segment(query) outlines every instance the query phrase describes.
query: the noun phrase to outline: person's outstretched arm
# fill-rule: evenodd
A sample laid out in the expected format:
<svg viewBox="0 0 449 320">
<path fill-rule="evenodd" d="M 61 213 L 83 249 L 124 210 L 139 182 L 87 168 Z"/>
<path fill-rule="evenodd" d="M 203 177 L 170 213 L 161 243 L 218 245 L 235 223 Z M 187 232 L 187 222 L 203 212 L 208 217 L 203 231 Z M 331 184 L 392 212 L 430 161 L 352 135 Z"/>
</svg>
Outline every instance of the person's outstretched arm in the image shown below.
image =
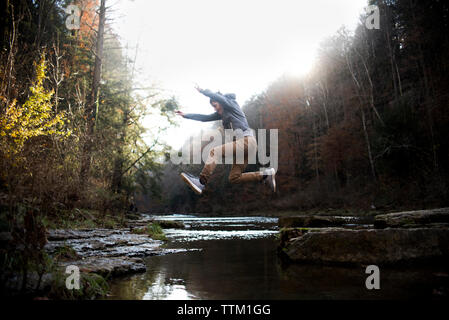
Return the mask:
<svg viewBox="0 0 449 320">
<path fill-rule="evenodd" d="M 226 97 L 220 94 L 212 92 L 211 90 L 207 89 L 201 89 L 200 87 L 196 86 L 195 88 L 201 93 L 206 96 L 212 99 L 213 100 L 217 101 L 221 104 L 223 108 L 232 108 L 232 107 Z"/>
<path fill-rule="evenodd" d="M 220 120 L 221 118 L 221 116 L 216 112 L 212 114 L 207 115 L 199 114 L 186 114 L 180 111 L 176 111 L 177 114 L 187 119 L 191 119 L 193 120 L 205 122 L 212 121 Z"/>
</svg>

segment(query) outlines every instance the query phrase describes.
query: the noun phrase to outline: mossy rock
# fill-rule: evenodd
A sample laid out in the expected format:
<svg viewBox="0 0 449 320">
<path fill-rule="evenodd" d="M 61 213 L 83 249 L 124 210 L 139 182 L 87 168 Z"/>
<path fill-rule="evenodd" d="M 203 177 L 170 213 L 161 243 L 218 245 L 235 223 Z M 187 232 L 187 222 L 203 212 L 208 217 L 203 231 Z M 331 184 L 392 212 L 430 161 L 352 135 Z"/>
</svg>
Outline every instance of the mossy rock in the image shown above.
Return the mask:
<svg viewBox="0 0 449 320">
<path fill-rule="evenodd" d="M 149 223 L 146 227 L 136 228 L 132 229 L 131 232 L 135 234 L 146 234 L 150 237 L 155 240 L 161 240 L 163 241 L 168 240 L 167 239 L 163 231 L 161 226 L 157 223 L 152 222 L 154 223 Z"/>
<path fill-rule="evenodd" d="M 164 229 L 171 229 L 169 228 L 178 229 L 184 229 L 185 227 L 185 226 L 182 222 L 178 221 L 166 220 L 158 220 L 157 223 L 158 224 Z"/>
<path fill-rule="evenodd" d="M 109 285 L 104 277 L 95 273 L 87 273 L 81 272 L 80 277 L 80 289 L 67 289 L 66 284 L 66 279 L 67 275 L 61 271 L 53 272 L 53 280 L 48 295 L 50 299 L 67 300 L 90 300 L 106 296 L 109 290 Z"/>
<path fill-rule="evenodd" d="M 429 261 L 433 259 L 447 260 L 449 256 L 449 229 L 440 228 L 397 228 L 354 230 L 339 228 L 318 229 L 312 232 L 308 232 L 285 243 L 283 247 L 287 249 L 283 251 L 291 261 L 300 262 L 334 263 L 355 264 L 391 264 L 408 261 Z"/>
<path fill-rule="evenodd" d="M 432 227 L 438 224 L 440 225 L 447 224 L 449 227 L 449 208 L 441 208 L 439 209 L 428 210 L 410 211 L 393 213 L 378 215 L 375 218 L 374 224 L 375 228 L 381 229 L 390 227 L 391 228 L 405 228 L 428 227 Z"/>
<path fill-rule="evenodd" d="M 65 246 L 57 247 L 55 250 L 54 254 L 54 258 L 59 261 L 70 261 L 79 259 L 79 255 L 77 253 L 75 249 L 68 245 L 63 245 Z"/>
</svg>

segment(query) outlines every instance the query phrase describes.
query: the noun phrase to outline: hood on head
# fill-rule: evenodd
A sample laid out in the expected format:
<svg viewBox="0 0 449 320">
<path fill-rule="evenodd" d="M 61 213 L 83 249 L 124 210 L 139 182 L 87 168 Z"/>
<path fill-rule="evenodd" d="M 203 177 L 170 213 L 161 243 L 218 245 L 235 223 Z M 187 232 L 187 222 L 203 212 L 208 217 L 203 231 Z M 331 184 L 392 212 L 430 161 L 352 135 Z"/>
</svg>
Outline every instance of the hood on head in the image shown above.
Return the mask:
<svg viewBox="0 0 449 320">
<path fill-rule="evenodd" d="M 236 95 L 233 93 L 228 93 L 224 94 L 225 97 L 231 99 L 235 100 L 236 99 Z"/>
<path fill-rule="evenodd" d="M 219 91 L 215 93 L 225 97 L 226 98 L 234 100 L 236 99 L 236 95 L 233 93 L 229 93 L 223 94 Z M 214 100 L 215 102 L 215 100 L 211 98 L 210 101 L 211 104 Z"/>
</svg>

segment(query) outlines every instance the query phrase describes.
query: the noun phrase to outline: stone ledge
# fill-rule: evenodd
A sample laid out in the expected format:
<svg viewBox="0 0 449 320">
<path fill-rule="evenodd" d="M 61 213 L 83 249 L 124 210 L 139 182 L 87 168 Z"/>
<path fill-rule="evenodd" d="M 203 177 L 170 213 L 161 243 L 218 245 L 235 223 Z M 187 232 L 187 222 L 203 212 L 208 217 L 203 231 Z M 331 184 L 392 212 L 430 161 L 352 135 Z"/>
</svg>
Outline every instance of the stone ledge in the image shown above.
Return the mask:
<svg viewBox="0 0 449 320">
<path fill-rule="evenodd" d="M 69 262 L 61 263 L 60 266 L 65 267 L 68 265 L 74 265 L 78 267 L 81 272 L 92 273 L 96 273 L 103 276 L 116 276 L 133 273 L 142 272 L 146 272 L 146 266 L 142 258 L 116 257 L 90 257 L 85 259 Z"/>
<path fill-rule="evenodd" d="M 307 215 L 301 215 L 297 216 L 285 217 L 280 217 L 278 223 L 280 228 L 305 227 L 316 227 L 320 228 L 327 227 L 340 226 L 350 221 L 349 218 L 345 218 L 337 216 L 329 216 Z"/>
<path fill-rule="evenodd" d="M 379 264 L 384 263 L 388 264 L 405 261 L 425 260 L 449 256 L 449 229 L 445 228 L 387 229 L 379 229 L 353 230 L 341 228 L 337 229 L 323 229 L 312 232 L 305 232 L 289 239 L 280 247 L 280 252 L 292 261 L 299 262 L 330 263 L 359 264 Z"/>
<path fill-rule="evenodd" d="M 438 224 L 447 224 L 449 227 L 449 208 L 441 208 L 437 209 L 427 210 L 412 211 L 393 213 L 379 215 L 375 216 L 374 226 L 379 229 L 388 227 L 397 228 L 401 227 L 412 228 L 428 226 L 432 227 Z"/>
</svg>

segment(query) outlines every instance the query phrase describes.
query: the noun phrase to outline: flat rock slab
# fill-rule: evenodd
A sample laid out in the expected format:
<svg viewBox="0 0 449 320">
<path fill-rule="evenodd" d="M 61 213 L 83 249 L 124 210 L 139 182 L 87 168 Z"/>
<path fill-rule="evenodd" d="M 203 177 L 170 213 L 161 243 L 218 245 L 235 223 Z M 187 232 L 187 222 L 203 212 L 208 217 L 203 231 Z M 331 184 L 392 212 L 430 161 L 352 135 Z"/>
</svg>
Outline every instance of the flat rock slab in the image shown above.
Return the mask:
<svg viewBox="0 0 449 320">
<path fill-rule="evenodd" d="M 97 273 L 101 275 L 105 275 L 116 276 L 131 273 L 146 271 L 145 262 L 140 258 L 148 256 L 171 254 L 181 252 L 191 251 L 197 249 L 170 249 L 162 248 L 162 241 L 152 239 L 145 234 L 133 234 L 127 229 L 118 229 L 114 230 L 106 229 L 87 229 L 83 230 L 49 230 L 48 235 L 49 240 L 44 249 L 52 256 L 60 252 L 64 253 L 69 248 L 76 253 L 75 257 L 71 256 L 65 257 L 59 262 L 59 266 L 64 267 L 68 265 L 75 265 L 79 267 L 81 271 Z"/>
<path fill-rule="evenodd" d="M 396 228 L 402 227 L 403 228 L 413 228 L 427 226 L 434 226 L 440 224 L 449 224 L 449 208 L 438 208 L 440 209 L 426 210 L 412 211 L 384 214 L 375 216 L 374 224 L 375 228 L 385 228 L 389 227 Z"/>
<path fill-rule="evenodd" d="M 280 217 L 278 223 L 280 228 L 308 227 L 318 228 L 329 227 L 341 226 L 345 224 L 349 224 L 357 219 L 354 217 L 328 216 L 308 215 L 300 215 L 298 216 L 284 217 Z"/>
<path fill-rule="evenodd" d="M 172 229 L 170 228 L 177 229 L 184 229 L 185 227 L 185 226 L 181 221 L 163 220 L 154 220 L 154 222 L 158 224 L 164 229 Z"/>
<path fill-rule="evenodd" d="M 405 261 L 425 260 L 449 256 L 449 229 L 445 228 L 374 229 L 356 230 L 336 228 L 332 229 L 322 229 L 311 232 L 301 231 L 296 238 L 291 238 L 280 248 L 282 253 L 286 255 L 289 260 L 297 262 L 362 264 L 387 264 Z"/>
<path fill-rule="evenodd" d="M 48 241 L 62 241 L 72 239 L 83 239 L 95 237 L 106 237 L 110 236 L 114 234 L 119 234 L 123 231 L 119 229 L 111 230 L 113 229 L 82 229 L 78 230 L 64 229 L 56 229 L 54 230 L 49 230 L 47 233 L 47 237 Z"/>
<path fill-rule="evenodd" d="M 90 257 L 85 259 L 71 262 L 66 262 L 59 265 L 65 267 L 68 265 L 74 265 L 78 267 L 81 272 L 91 273 L 95 273 L 99 274 L 103 276 L 115 276 L 146 271 L 146 266 L 142 258 L 117 257 Z"/>
<path fill-rule="evenodd" d="M 101 234 L 96 230 L 89 233 L 87 232 L 82 237 L 70 238 L 66 238 L 63 240 L 54 240 L 50 241 L 46 244 L 45 248 L 50 254 L 54 254 L 60 247 L 68 246 L 74 249 L 80 257 L 101 256 L 109 257 L 118 256 L 144 256 L 149 255 L 160 248 L 162 241 L 152 239 L 145 235 L 140 235 L 118 230 L 112 232 Z"/>
<path fill-rule="evenodd" d="M 63 270 L 60 270 L 64 273 L 67 266 L 72 265 L 77 266 L 82 273 L 95 273 L 104 277 L 109 276 L 120 276 L 122 275 L 146 271 L 146 266 L 142 258 L 117 257 L 90 257 L 85 259 L 73 261 L 60 262 L 57 266 Z M 8 278 L 5 284 L 5 286 L 11 295 L 19 294 L 21 289 L 23 279 L 21 274 L 17 274 Z M 35 293 L 39 278 L 38 274 L 34 271 L 28 273 L 27 284 L 25 290 L 26 293 Z M 42 278 L 40 284 L 40 289 L 48 292 L 51 288 L 54 278 L 54 274 L 50 273 L 45 273 Z"/>
</svg>

